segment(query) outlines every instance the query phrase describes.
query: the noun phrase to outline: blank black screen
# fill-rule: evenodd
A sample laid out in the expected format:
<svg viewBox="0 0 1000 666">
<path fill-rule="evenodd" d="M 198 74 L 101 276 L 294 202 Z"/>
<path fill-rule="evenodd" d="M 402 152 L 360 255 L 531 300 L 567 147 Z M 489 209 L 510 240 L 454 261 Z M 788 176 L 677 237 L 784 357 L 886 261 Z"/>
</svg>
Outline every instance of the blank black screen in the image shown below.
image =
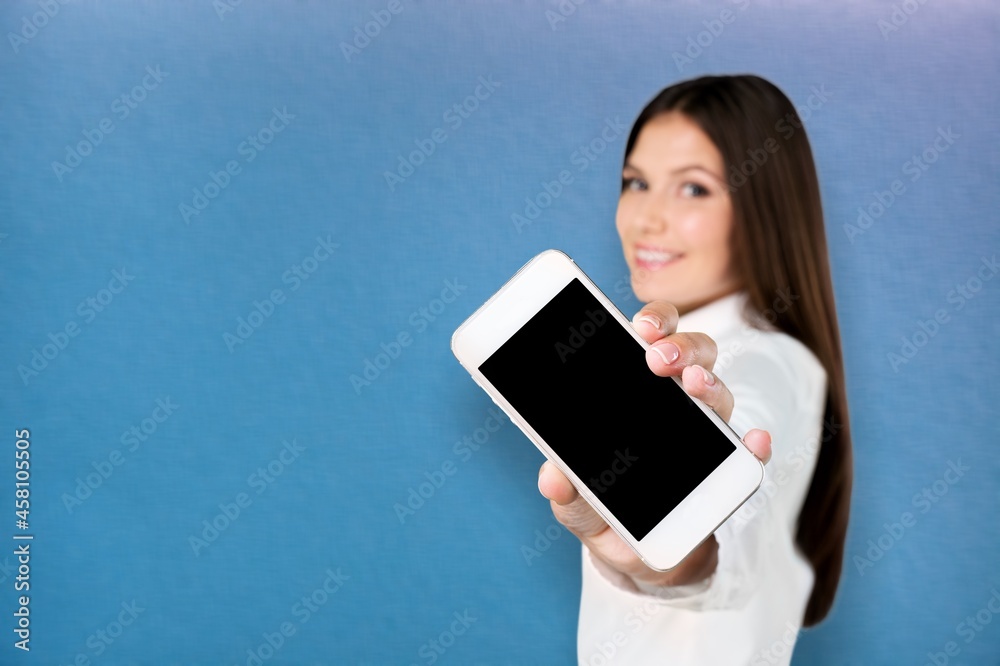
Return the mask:
<svg viewBox="0 0 1000 666">
<path fill-rule="evenodd" d="M 574 279 L 478 368 L 482 373 L 638 541 L 644 537 L 736 449 L 733 444 L 672 379 L 655 376 L 645 361 L 644 349 L 623 329 L 579 280 Z"/>
</svg>

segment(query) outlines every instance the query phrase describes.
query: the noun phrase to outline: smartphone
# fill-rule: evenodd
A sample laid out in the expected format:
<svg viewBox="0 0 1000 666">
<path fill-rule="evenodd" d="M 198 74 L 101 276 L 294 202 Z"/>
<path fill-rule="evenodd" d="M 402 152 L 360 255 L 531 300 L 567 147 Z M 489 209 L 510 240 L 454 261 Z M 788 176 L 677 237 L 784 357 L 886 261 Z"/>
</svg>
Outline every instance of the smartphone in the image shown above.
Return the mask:
<svg viewBox="0 0 1000 666">
<path fill-rule="evenodd" d="M 554 463 L 647 566 L 662 572 L 674 568 L 707 538 L 760 487 L 764 467 L 722 418 L 702 402 L 687 395 L 678 378 L 655 376 L 645 361 L 646 344 L 628 320 L 566 254 L 550 249 L 533 258 L 453 333 L 452 352 L 475 380 L 548 459 Z"/>
</svg>

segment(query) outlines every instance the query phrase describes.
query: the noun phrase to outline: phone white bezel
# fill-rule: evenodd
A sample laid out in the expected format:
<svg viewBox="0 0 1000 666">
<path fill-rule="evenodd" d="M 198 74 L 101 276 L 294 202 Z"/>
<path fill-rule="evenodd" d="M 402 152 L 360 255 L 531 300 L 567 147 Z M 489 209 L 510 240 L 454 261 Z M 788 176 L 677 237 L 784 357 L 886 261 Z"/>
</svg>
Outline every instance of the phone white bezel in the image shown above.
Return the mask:
<svg viewBox="0 0 1000 666">
<path fill-rule="evenodd" d="M 479 366 L 576 277 L 645 350 L 650 346 L 633 329 L 632 324 L 567 255 L 557 250 L 547 250 L 530 260 L 495 294 L 454 332 L 451 344 L 452 352 L 474 379 L 546 457 L 560 469 L 594 508 L 629 545 L 643 562 L 654 570 L 667 571 L 675 567 L 704 541 L 758 489 L 763 479 L 763 464 L 747 449 L 738 436 L 717 413 L 698 399 L 691 398 L 731 441 L 736 450 L 670 512 L 642 540 L 636 540 L 572 470 L 559 457 L 479 370 Z"/>
</svg>

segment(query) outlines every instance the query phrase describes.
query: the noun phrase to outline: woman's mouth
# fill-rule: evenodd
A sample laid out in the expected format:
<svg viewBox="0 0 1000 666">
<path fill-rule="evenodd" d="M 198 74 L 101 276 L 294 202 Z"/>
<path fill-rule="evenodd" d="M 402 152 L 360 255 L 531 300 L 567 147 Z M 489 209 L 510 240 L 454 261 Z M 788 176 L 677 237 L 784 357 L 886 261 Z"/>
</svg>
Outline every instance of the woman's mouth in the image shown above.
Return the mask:
<svg viewBox="0 0 1000 666">
<path fill-rule="evenodd" d="M 637 246 L 635 254 L 635 259 L 637 267 L 645 270 L 654 271 L 661 269 L 677 261 L 684 256 L 680 253 L 656 248 Z"/>
</svg>

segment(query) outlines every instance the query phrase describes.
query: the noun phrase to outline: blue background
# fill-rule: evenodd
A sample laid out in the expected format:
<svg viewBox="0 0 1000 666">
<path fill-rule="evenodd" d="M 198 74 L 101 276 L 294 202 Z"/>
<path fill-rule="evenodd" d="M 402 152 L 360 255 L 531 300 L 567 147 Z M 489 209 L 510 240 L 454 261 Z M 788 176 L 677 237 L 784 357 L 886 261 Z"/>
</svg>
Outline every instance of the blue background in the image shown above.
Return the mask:
<svg viewBox="0 0 1000 666">
<path fill-rule="evenodd" d="M 962 635 L 959 622 L 983 609 L 1000 585 L 1000 461 L 996 420 L 1000 279 L 989 280 L 961 307 L 948 295 L 1000 249 L 1000 84 L 999 10 L 983 3 L 912 3 L 891 32 L 892 3 L 726 4 L 587 2 L 553 26 L 557 3 L 404 2 L 358 53 L 341 49 L 387 3 L 245 2 L 227 11 L 205 2 L 53 4 L 48 18 L 38 2 L 4 2 L 0 10 L 0 226 L 3 464 L 0 483 L 13 535 L 14 429 L 31 429 L 31 654 L 13 648 L 14 542 L 0 550 L 1 663 L 70 663 L 82 654 L 93 663 L 241 663 L 286 621 L 297 629 L 266 663 L 430 663 L 426 644 L 449 630 L 456 612 L 476 618 L 439 659 L 440 663 L 574 664 L 580 548 L 565 532 L 530 563 L 521 552 L 554 522 L 534 483 L 541 456 L 508 421 L 469 457 L 453 447 L 485 423 L 491 403 L 454 360 L 447 345 L 453 329 L 534 253 L 555 246 L 572 255 L 628 314 L 637 308 L 613 226 L 624 134 L 583 167 L 573 153 L 599 136 L 608 119 L 629 125 L 647 100 L 669 83 L 704 73 L 754 72 L 775 81 L 802 109 L 820 173 L 845 355 L 856 456 L 854 507 L 841 593 L 829 621 L 799 637 L 796 664 L 923 663 L 953 640 L 961 652 L 951 663 L 999 663 L 1000 621 Z M 516 228 L 511 219 L 565 169 L 574 179 L 528 227 Z M 384 176 L 440 127 L 448 137 L 402 182 L 390 188 Z M 843 230 L 897 178 L 906 189 L 860 236 Z M 231 160 L 241 168 L 199 214 L 186 221 L 180 211 Z M 178 407 L 132 452 L 120 440 L 168 397 Z M 241 345 L 224 340 L 276 288 L 285 297 Z M 52 168 L 107 117 L 115 127 L 69 173 Z M 239 145 L 271 122 L 275 109 L 295 116 L 251 162 Z M 282 277 L 316 250 L 319 237 L 339 246 L 296 290 Z M 350 576 L 304 623 L 295 606 L 322 586 L 328 569 Z M 932 145 L 940 127 L 958 136 L 914 182 L 906 163 Z M 948 318 L 907 363 L 889 360 L 940 309 Z M 79 330 L 36 376 L 18 371 L 73 322 Z M 444 115 L 474 92 L 481 76 L 498 84 L 457 127 Z M 92 318 L 82 307 L 123 270 L 135 278 Z M 121 462 L 84 501 L 66 504 L 72 493 L 116 451 Z M 165 73 L 124 118 L 115 100 L 141 86 L 149 66 Z M 109 644 L 97 638 L 132 600 L 144 611 Z M 445 480 L 413 515 L 396 514 L 429 475 Z M 196 554 L 191 542 L 208 520 L 226 526 Z M 946 491 L 923 513 L 912 498 L 936 483 Z M 230 524 L 216 516 L 242 492 L 250 502 Z M 855 564 L 881 538 L 891 545 L 871 567 Z M 917 521 L 897 539 L 883 535 L 907 510 Z M 370 360 L 384 366 L 368 385 L 351 385 Z M 955 484 L 942 481 L 951 460 L 970 468 Z M 281 474 L 255 486 L 250 476 L 270 463 Z M 304 449 L 287 463 L 273 462 L 292 439 Z M 405 332 L 396 358 L 378 356 Z M 458 297 L 435 303 L 451 281 Z M 733 22 L 713 24 L 728 7 Z"/>
</svg>

